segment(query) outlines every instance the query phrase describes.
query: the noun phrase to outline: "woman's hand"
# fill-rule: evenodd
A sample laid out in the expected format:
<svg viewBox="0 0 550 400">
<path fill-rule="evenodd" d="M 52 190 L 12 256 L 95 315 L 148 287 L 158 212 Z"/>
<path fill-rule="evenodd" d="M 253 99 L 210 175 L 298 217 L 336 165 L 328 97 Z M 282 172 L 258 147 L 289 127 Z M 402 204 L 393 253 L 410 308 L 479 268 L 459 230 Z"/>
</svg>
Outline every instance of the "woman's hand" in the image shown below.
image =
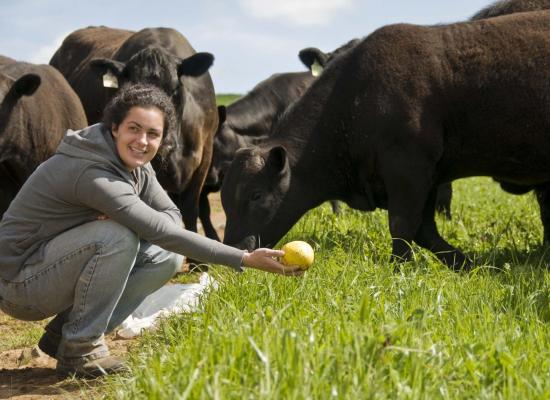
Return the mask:
<svg viewBox="0 0 550 400">
<path fill-rule="evenodd" d="M 294 276 L 301 275 L 305 272 L 297 266 L 287 266 L 282 264 L 275 259 L 275 257 L 281 257 L 285 255 L 284 251 L 265 248 L 259 248 L 250 253 L 246 252 L 243 258 L 243 266 L 268 272 Z"/>
</svg>

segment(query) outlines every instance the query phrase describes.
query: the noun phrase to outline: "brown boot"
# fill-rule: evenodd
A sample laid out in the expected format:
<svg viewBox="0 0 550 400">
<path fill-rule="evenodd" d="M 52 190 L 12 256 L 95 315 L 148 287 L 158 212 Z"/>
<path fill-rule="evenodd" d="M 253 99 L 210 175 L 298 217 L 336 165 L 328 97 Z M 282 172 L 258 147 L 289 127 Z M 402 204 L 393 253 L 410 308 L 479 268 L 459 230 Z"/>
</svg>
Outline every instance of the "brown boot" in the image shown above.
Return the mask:
<svg viewBox="0 0 550 400">
<path fill-rule="evenodd" d="M 90 360 L 80 364 L 68 364 L 58 361 L 56 369 L 56 374 L 61 377 L 74 376 L 80 378 L 95 378 L 106 375 L 119 373 L 127 371 L 128 369 L 120 358 L 113 356 L 106 356 L 96 359 Z"/>
</svg>

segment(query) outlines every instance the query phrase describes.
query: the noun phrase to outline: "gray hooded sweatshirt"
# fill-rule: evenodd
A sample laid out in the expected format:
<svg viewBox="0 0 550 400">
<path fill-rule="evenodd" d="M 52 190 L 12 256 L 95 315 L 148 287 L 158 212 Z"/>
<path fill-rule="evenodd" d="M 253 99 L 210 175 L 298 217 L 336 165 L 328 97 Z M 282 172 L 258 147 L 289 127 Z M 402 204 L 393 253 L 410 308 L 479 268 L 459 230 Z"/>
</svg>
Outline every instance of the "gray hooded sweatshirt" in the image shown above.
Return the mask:
<svg viewBox="0 0 550 400">
<path fill-rule="evenodd" d="M 55 155 L 40 165 L 25 183 L 5 213 L 0 224 L 0 278 L 11 281 L 25 265 L 40 262 L 43 256 L 43 250 L 48 241 L 61 233 L 79 225 L 97 220 L 98 216 L 105 215 L 136 233 L 140 239 L 146 240 L 167 250 L 202 261 L 227 265 L 239 270 L 244 252 L 184 229 L 179 211 L 158 182 L 150 164 L 135 169 L 133 174 L 126 168 L 119 157 L 110 131 L 102 124 L 96 124 L 80 131 L 68 131 L 59 146 Z"/>
</svg>

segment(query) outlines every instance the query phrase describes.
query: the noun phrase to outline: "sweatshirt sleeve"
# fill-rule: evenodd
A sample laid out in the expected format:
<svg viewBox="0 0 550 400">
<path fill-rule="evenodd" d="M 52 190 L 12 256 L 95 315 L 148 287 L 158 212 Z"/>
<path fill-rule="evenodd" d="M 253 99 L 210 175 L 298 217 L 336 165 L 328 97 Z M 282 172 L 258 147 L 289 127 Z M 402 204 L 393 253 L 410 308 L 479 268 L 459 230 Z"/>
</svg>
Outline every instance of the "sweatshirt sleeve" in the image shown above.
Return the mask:
<svg viewBox="0 0 550 400">
<path fill-rule="evenodd" d="M 85 170 L 76 183 L 75 190 L 75 197 L 85 205 L 106 215 L 111 219 L 127 227 L 136 233 L 139 237 L 170 251 L 208 263 L 213 263 L 226 265 L 240 271 L 244 251 L 226 245 L 193 232 L 183 229 L 181 222 L 176 223 L 171 215 L 154 209 L 143 201 L 135 192 L 133 186 L 118 175 L 108 169 L 99 167 L 93 167 Z"/>
<path fill-rule="evenodd" d="M 144 181 L 144 186 L 140 194 L 140 198 L 152 208 L 167 215 L 172 221 L 178 224 L 182 224 L 182 217 L 180 211 L 156 179 L 156 175 L 153 169 L 149 168 L 143 172 L 142 177 Z"/>
</svg>

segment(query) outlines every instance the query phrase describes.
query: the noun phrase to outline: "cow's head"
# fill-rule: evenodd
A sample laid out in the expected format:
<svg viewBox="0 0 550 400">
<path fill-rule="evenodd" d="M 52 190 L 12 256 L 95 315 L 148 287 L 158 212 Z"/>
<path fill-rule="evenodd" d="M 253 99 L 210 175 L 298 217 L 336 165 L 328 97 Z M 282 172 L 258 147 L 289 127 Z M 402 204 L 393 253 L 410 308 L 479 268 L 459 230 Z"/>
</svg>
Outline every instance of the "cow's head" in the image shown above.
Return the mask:
<svg viewBox="0 0 550 400">
<path fill-rule="evenodd" d="M 182 59 L 173 55 L 161 48 L 152 46 L 141 50 L 132 56 L 127 62 L 123 62 L 104 58 L 99 58 L 93 59 L 90 63 L 90 67 L 99 75 L 103 77 L 107 74 L 111 74 L 116 80 L 118 88 L 128 83 L 147 83 L 152 84 L 161 88 L 169 95 L 174 97 L 181 96 L 183 83 L 180 78 L 184 76 L 198 77 L 208 71 L 213 62 L 213 55 L 209 53 L 197 53 L 189 57 Z"/>
<path fill-rule="evenodd" d="M 288 211 L 283 208 L 287 201 L 287 195 L 290 187 L 291 171 L 287 152 L 283 146 L 267 147 L 252 147 L 238 150 L 223 182 L 221 193 L 222 204 L 227 217 L 227 221 L 224 241 L 229 244 L 250 250 L 259 246 L 273 246 L 289 230 L 289 223 L 283 215 Z"/>
<path fill-rule="evenodd" d="M 110 87 L 121 87 L 126 84 L 145 83 L 154 85 L 162 89 L 172 100 L 177 115 L 181 116 L 184 110 L 186 97 L 183 77 L 197 77 L 207 72 L 213 62 L 213 55 L 209 53 L 197 53 L 186 58 L 182 59 L 173 55 L 164 49 L 152 46 L 141 50 L 135 54 L 126 62 L 122 62 L 110 59 L 100 58 L 91 61 L 90 66 L 103 80 L 107 76 L 115 80 L 115 84 L 109 83 Z M 175 128 L 163 141 L 162 151 L 165 155 L 181 147 L 181 139 L 179 135 L 179 128 Z"/>
</svg>

